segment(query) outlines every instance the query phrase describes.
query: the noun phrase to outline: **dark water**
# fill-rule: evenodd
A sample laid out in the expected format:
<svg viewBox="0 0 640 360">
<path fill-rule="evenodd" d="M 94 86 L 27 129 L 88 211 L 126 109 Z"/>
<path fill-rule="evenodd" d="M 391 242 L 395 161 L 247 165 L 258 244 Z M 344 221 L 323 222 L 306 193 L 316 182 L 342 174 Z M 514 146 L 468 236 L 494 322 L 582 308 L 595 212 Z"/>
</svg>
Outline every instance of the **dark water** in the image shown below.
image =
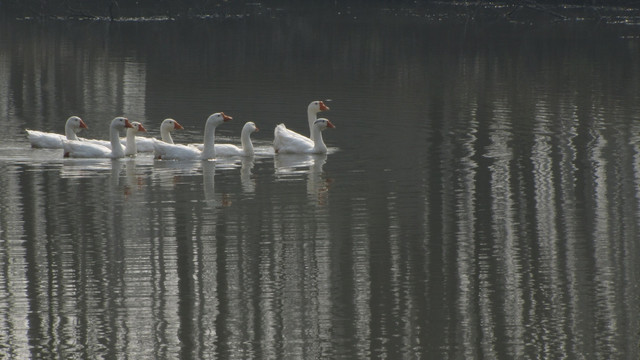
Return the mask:
<svg viewBox="0 0 640 360">
<path fill-rule="evenodd" d="M 598 358 L 638 359 L 640 347 L 640 28 L 637 24 L 453 22 L 391 17 L 367 19 L 285 16 L 273 18 L 237 17 L 184 22 L 3 22 L 0 31 L 0 277 L 0 358 L 131 358 L 140 359 L 275 358 L 398 358 L 455 359 Z M 199 162 L 156 161 L 148 154 L 125 160 L 64 160 L 59 150 L 30 149 L 24 128 L 62 132 L 65 118 L 79 114 L 90 126 L 84 137 L 106 138 L 108 122 L 118 114 L 143 122 L 155 138 L 162 118 L 173 117 L 186 127 L 173 135 L 177 143 L 200 142 L 205 117 L 218 110 L 234 116 L 233 122 L 219 127 L 219 142 L 236 142 L 244 121 L 254 121 L 262 130 L 252 137 L 260 150 L 256 158 Z M 268 153 L 274 126 L 281 122 L 306 134 L 305 108 L 311 100 L 328 99 L 331 110 L 323 114 L 337 125 L 323 134 L 331 152 L 324 156 L 274 156 Z"/>
</svg>

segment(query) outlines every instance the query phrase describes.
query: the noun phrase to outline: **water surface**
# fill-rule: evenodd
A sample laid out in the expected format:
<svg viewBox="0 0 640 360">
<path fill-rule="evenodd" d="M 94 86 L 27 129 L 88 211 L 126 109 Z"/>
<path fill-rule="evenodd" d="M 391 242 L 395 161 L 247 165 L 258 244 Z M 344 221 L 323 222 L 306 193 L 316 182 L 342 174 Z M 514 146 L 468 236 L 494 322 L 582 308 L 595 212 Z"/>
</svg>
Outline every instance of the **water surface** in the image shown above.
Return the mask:
<svg viewBox="0 0 640 360">
<path fill-rule="evenodd" d="M 282 16 L 175 21 L 114 22 L 88 21 L 45 22 L 15 21 L 0 23 L 0 110 L 4 126 L 0 142 L 0 354 L 8 358 L 435 358 L 637 358 L 639 350 L 638 299 L 640 216 L 640 42 L 637 25 L 595 24 L 585 22 L 530 24 L 515 23 L 434 21 L 417 18 L 375 18 Z M 154 160 L 150 153 L 116 161 L 63 159 L 61 151 L 29 148 L 24 128 L 61 132 L 67 116 L 80 115 L 90 127 L 82 136 L 106 139 L 108 123 L 119 114 L 144 123 L 150 136 L 159 137 L 158 124 L 166 117 L 176 118 L 186 129 L 173 134 L 177 143 L 201 142 L 204 119 L 221 110 L 235 118 L 218 129 L 219 142 L 237 142 L 244 121 L 254 121 L 262 129 L 252 137 L 259 150 L 256 158 L 187 162 Z M 306 134 L 305 108 L 311 100 L 332 99 L 325 114 L 337 127 L 324 132 L 329 155 L 275 156 L 268 149 L 278 122 Z"/>
</svg>

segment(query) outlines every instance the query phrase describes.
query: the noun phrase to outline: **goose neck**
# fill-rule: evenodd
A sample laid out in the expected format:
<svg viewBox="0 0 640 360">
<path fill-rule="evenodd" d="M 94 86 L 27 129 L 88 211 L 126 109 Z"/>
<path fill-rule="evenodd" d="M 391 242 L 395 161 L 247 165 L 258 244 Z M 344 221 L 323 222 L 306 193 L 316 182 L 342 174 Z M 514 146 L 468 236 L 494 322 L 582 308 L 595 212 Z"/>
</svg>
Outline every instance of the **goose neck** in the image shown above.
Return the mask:
<svg viewBox="0 0 640 360">
<path fill-rule="evenodd" d="M 254 154 L 254 149 L 250 136 L 251 131 L 252 130 L 248 129 L 243 131 L 241 135 L 241 143 L 242 149 L 245 155 L 249 156 Z"/>
<path fill-rule="evenodd" d="M 202 159 L 211 159 L 215 158 L 215 135 L 216 125 L 208 123 L 207 122 L 205 126 L 204 137 L 204 147 L 202 153 Z"/>
<path fill-rule="evenodd" d="M 65 135 L 68 140 L 78 140 L 76 133 L 71 124 L 66 124 L 65 129 Z"/>
<path fill-rule="evenodd" d="M 308 121 L 310 132 L 310 136 L 311 140 L 315 142 L 315 135 L 316 137 L 314 130 L 314 123 L 317 119 L 317 111 L 310 107 L 309 107 L 307 113 L 308 111 Z"/>
<path fill-rule="evenodd" d="M 328 150 L 323 140 L 322 133 L 320 129 L 318 127 L 314 126 L 312 129 L 312 139 L 316 139 L 314 141 L 314 145 L 313 152 L 316 153 L 324 153 Z"/>
<path fill-rule="evenodd" d="M 161 130 L 161 137 L 162 141 L 163 141 L 170 144 L 174 144 L 173 140 L 172 139 L 171 132 L 167 129 L 164 127 L 162 127 Z"/>
<path fill-rule="evenodd" d="M 126 140 L 126 151 L 127 155 L 132 155 L 137 153 L 137 147 L 135 137 L 136 139 L 136 134 L 135 136 L 136 131 L 133 129 L 127 129 Z"/>
<path fill-rule="evenodd" d="M 119 133 L 118 129 L 112 126 L 110 129 L 110 141 L 112 149 L 112 154 L 116 157 L 122 157 L 124 156 L 124 152 L 119 138 Z"/>
</svg>

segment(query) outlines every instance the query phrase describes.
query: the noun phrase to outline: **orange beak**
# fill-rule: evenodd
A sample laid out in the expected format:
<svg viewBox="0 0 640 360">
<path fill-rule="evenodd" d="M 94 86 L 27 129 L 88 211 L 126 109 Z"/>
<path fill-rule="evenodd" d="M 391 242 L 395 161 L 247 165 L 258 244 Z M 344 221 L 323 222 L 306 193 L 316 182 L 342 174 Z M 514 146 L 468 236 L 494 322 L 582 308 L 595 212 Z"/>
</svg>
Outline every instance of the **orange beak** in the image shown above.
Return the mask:
<svg viewBox="0 0 640 360">
<path fill-rule="evenodd" d="M 142 132 L 146 132 L 146 130 L 142 124 L 139 124 L 138 127 L 138 131 Z"/>
<path fill-rule="evenodd" d="M 233 118 L 232 117 L 227 115 L 223 113 L 220 114 L 223 116 L 223 120 L 224 122 L 231 121 Z"/>
<path fill-rule="evenodd" d="M 174 129 L 179 130 L 180 130 L 184 129 L 182 125 L 180 125 L 176 120 L 174 123 Z"/>
<path fill-rule="evenodd" d="M 131 128 L 133 127 L 131 123 L 130 123 L 128 119 L 125 118 L 125 128 Z"/>
<path fill-rule="evenodd" d="M 327 106 L 321 101 L 319 103 L 319 107 L 320 111 L 327 111 L 331 109 Z"/>
<path fill-rule="evenodd" d="M 329 121 L 327 121 L 327 127 L 330 128 L 335 128 L 335 126 Z"/>
<path fill-rule="evenodd" d="M 80 125 L 79 127 L 81 128 L 88 129 L 88 127 L 84 121 L 80 119 Z"/>
</svg>

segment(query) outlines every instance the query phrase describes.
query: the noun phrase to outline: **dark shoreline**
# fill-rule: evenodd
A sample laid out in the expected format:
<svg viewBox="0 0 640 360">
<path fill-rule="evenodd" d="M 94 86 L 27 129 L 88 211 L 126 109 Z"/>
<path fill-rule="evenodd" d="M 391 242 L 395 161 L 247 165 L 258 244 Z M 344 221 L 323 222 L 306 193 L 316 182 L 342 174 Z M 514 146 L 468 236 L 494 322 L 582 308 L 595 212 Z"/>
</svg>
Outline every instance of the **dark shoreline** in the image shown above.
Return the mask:
<svg viewBox="0 0 640 360">
<path fill-rule="evenodd" d="M 591 1 L 587 6 L 586 1 L 567 1 L 560 4 L 552 1 L 513 1 L 491 2 L 476 1 L 470 2 L 442 1 L 365 1 L 359 0 L 326 2 L 328 1 L 312 1 L 301 3 L 281 0 L 265 1 L 232 1 L 180 0 L 176 1 L 126 0 L 89 1 L 69 0 L 0 0 L 0 12 L 2 19 L 37 20 L 93 20 L 114 21 L 218 19 L 256 17 L 276 18 L 290 16 L 303 16 L 310 12 L 319 13 L 323 16 L 330 17 L 360 18 L 365 17 L 392 17 L 413 18 L 425 21 L 467 21 L 471 20 L 529 22 L 592 21 L 611 23 L 623 23 L 627 25 L 640 25 L 640 0 L 602 1 Z"/>
</svg>

